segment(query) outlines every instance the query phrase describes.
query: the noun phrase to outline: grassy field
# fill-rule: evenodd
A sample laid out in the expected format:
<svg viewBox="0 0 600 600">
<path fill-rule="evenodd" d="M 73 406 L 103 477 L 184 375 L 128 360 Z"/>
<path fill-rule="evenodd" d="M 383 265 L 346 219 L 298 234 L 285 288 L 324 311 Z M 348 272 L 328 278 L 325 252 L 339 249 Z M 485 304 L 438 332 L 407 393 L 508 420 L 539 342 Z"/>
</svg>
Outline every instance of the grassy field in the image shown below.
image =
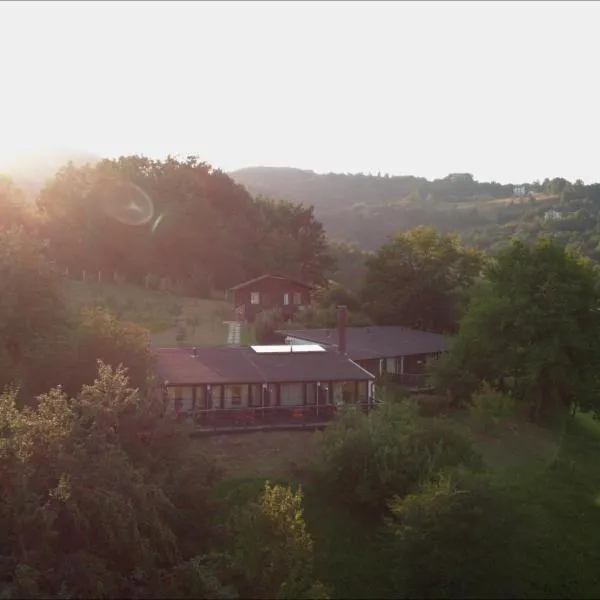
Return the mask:
<svg viewBox="0 0 600 600">
<path fill-rule="evenodd" d="M 526 513 L 529 526 L 522 549 L 520 580 L 524 581 L 523 598 L 600 598 L 600 544 L 597 539 L 600 528 L 600 423 L 580 414 L 561 432 L 554 432 L 526 423 L 491 433 L 483 433 L 467 414 L 461 413 L 449 417 L 456 428 L 471 439 L 482 454 L 491 473 Z M 326 498 L 320 490 L 298 476 L 297 466 L 314 456 L 318 434 L 303 432 L 272 432 L 244 433 L 195 440 L 197 451 L 212 454 L 227 473 L 220 492 L 236 502 L 260 490 L 266 479 L 303 486 L 305 494 L 305 516 L 308 528 L 314 538 L 318 577 L 335 588 L 334 598 L 389 597 L 389 592 L 382 588 L 381 562 L 377 557 L 377 528 L 371 523 L 362 523 Z"/>
<path fill-rule="evenodd" d="M 184 324 L 186 335 L 183 343 L 190 345 L 221 345 L 227 343 L 227 326 L 224 322 L 233 319 L 233 305 L 227 301 L 181 297 L 165 292 L 149 290 L 129 284 L 97 283 L 65 280 L 65 296 L 69 305 L 73 308 L 88 306 L 101 306 L 116 314 L 119 319 L 133 322 L 147 328 L 151 334 L 151 342 L 155 347 L 177 345 L 177 324 L 180 319 Z M 243 328 L 241 338 L 241 344 L 253 343 L 253 336 L 251 328 Z"/>
</svg>

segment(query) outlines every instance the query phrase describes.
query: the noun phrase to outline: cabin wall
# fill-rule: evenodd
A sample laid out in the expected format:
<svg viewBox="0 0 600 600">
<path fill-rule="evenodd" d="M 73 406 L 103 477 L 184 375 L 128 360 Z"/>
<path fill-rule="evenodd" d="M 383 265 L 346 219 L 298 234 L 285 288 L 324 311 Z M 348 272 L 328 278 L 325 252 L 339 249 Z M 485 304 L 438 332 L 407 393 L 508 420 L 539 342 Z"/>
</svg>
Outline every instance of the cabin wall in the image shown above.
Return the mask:
<svg viewBox="0 0 600 600">
<path fill-rule="evenodd" d="M 300 307 L 309 305 L 311 301 L 311 290 L 297 282 L 272 278 L 274 279 L 265 279 L 249 285 L 234 292 L 234 301 L 236 308 L 244 306 L 245 317 L 249 320 L 253 320 L 257 314 L 265 310 L 276 308 L 280 308 L 286 316 L 292 316 Z M 252 303 L 254 293 L 258 293 L 258 304 Z"/>
</svg>

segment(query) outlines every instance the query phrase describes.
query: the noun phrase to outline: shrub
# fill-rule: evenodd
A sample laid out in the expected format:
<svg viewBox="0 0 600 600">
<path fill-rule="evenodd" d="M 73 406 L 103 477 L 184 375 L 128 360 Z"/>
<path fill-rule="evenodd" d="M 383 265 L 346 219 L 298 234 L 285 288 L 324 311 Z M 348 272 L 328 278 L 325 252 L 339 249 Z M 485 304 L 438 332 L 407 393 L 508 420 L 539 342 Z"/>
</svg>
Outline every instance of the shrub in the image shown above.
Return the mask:
<svg viewBox="0 0 600 600">
<path fill-rule="evenodd" d="M 512 574 L 516 572 L 514 560 L 518 557 L 517 533 L 520 529 L 520 515 L 509 499 L 484 476 L 464 469 L 459 469 L 439 475 L 423 485 L 419 491 L 402 499 L 396 497 L 390 504 L 392 515 L 387 521 L 384 537 L 390 562 L 394 567 L 390 569 L 390 583 L 396 597 L 415 598 L 442 598 L 519 597 L 516 583 Z"/>
<path fill-rule="evenodd" d="M 260 344 L 268 344 L 278 342 L 279 336 L 274 332 L 283 327 L 284 321 L 283 314 L 280 308 L 265 310 L 257 315 L 254 324 L 254 331 L 256 340 Z"/>
<path fill-rule="evenodd" d="M 326 589 L 318 582 L 314 581 L 313 570 L 313 542 L 303 520 L 302 493 L 300 489 L 294 493 L 291 488 L 266 482 L 264 490 L 258 501 L 250 501 L 233 513 L 229 526 L 234 568 L 236 572 L 237 587 L 241 597 L 256 598 L 327 598 Z"/>
<path fill-rule="evenodd" d="M 477 392 L 472 395 L 469 413 L 473 418 L 484 430 L 488 431 L 495 428 L 502 422 L 515 417 L 516 405 L 515 400 L 510 396 L 494 389 L 485 381 L 482 388 Z"/>
<path fill-rule="evenodd" d="M 380 514 L 385 511 L 389 498 L 396 494 L 402 496 L 412 491 L 422 481 L 444 468 L 462 464 L 478 467 L 480 459 L 467 440 L 440 421 L 426 420 L 419 418 L 416 407 L 405 403 L 389 403 L 367 415 L 360 413 L 344 414 L 322 434 L 319 445 L 320 451 L 315 468 L 318 482 L 350 505 L 375 514 Z"/>
</svg>

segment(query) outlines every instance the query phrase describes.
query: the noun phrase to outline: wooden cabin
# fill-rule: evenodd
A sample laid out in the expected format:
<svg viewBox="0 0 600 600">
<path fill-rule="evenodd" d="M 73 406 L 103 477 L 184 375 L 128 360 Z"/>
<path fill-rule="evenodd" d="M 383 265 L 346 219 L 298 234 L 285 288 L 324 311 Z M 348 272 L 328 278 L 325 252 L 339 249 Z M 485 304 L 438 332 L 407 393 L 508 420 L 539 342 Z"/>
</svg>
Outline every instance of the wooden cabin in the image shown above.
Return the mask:
<svg viewBox="0 0 600 600">
<path fill-rule="evenodd" d="M 425 368 L 428 362 L 437 358 L 447 349 L 447 339 L 443 335 L 415 330 L 399 326 L 346 327 L 345 322 L 346 317 L 344 308 L 340 307 L 338 328 L 303 330 L 281 330 L 276 332 L 282 336 L 284 342 L 290 344 L 318 344 L 337 349 L 368 371 L 378 376 L 387 376 L 393 380 L 411 387 L 421 387 L 425 382 Z"/>
<path fill-rule="evenodd" d="M 239 346 L 188 348 L 160 348 L 155 350 L 157 371 L 163 383 L 165 413 L 181 418 L 191 417 L 201 428 L 229 428 L 241 425 L 277 426 L 283 424 L 318 423 L 328 421 L 340 406 L 358 406 L 367 408 L 374 403 L 373 375 L 336 350 L 319 345 Z"/>
<path fill-rule="evenodd" d="M 286 319 L 290 318 L 298 311 L 309 305 L 311 301 L 311 296 L 314 286 L 298 280 L 280 275 L 264 275 L 237 285 L 230 289 L 233 294 L 233 300 L 237 313 L 242 320 L 253 321 L 257 314 L 265 310 L 277 308 L 281 309 Z"/>
</svg>

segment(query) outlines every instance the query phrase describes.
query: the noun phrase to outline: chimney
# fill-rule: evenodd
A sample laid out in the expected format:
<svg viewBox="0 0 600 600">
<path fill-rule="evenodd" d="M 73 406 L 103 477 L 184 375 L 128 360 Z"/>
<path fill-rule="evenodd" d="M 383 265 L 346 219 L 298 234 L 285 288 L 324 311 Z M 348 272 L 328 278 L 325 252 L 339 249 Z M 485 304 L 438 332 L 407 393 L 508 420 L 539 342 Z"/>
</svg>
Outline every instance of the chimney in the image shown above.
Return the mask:
<svg viewBox="0 0 600 600">
<path fill-rule="evenodd" d="M 345 305 L 341 305 L 337 307 L 338 321 L 338 351 L 345 356 L 346 352 L 347 321 L 347 309 Z"/>
</svg>

